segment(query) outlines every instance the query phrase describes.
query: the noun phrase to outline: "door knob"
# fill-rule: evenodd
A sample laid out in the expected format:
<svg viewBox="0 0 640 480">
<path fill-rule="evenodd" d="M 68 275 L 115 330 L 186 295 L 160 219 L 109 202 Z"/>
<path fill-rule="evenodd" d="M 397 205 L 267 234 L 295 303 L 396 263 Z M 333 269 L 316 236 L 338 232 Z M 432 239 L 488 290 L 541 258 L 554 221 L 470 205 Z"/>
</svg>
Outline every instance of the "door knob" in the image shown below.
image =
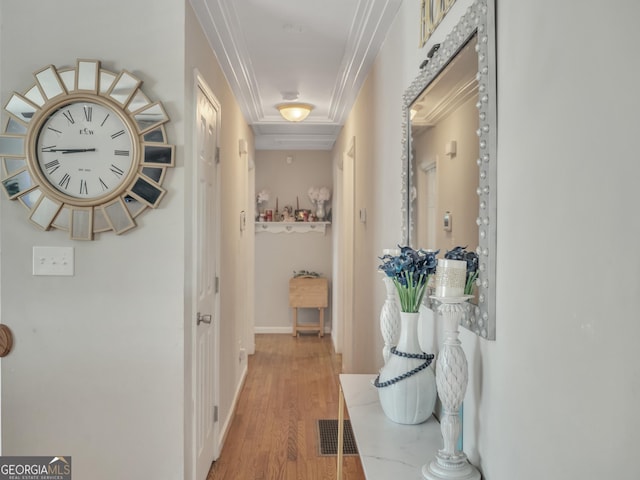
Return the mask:
<svg viewBox="0 0 640 480">
<path fill-rule="evenodd" d="M 4 357 L 9 354 L 12 348 L 13 344 L 13 338 L 11 330 L 4 324 L 0 324 L 0 357 Z"/>
<path fill-rule="evenodd" d="M 202 314 L 198 311 L 197 318 L 197 325 L 201 324 L 199 323 L 204 323 L 211 324 L 212 320 L 212 315 L 210 314 Z"/>
</svg>

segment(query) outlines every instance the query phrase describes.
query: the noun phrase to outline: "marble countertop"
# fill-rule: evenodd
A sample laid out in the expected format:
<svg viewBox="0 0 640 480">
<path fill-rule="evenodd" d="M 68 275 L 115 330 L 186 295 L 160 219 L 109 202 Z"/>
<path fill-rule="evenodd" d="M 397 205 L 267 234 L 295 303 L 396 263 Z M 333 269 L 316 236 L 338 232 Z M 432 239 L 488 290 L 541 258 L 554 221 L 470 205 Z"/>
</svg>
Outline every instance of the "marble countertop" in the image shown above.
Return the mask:
<svg viewBox="0 0 640 480">
<path fill-rule="evenodd" d="M 365 475 L 368 480 L 410 479 L 423 479 L 421 472 L 422 466 L 434 459 L 437 450 L 444 447 L 439 423 L 432 417 L 422 424 L 416 425 L 402 425 L 393 422 L 386 417 L 379 402 L 377 389 L 371 384 L 377 375 L 340 374 L 340 379 L 345 401 Z"/>
</svg>

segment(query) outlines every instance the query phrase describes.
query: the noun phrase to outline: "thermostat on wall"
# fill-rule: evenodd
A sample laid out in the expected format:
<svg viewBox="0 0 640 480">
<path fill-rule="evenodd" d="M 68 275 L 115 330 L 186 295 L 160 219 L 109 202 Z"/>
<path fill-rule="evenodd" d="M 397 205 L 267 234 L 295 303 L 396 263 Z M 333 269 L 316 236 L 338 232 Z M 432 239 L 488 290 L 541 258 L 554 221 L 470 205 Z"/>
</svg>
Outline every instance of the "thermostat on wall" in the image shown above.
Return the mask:
<svg viewBox="0 0 640 480">
<path fill-rule="evenodd" d="M 447 210 L 444 214 L 443 219 L 443 227 L 445 231 L 452 231 L 452 214 L 448 211 Z"/>
</svg>

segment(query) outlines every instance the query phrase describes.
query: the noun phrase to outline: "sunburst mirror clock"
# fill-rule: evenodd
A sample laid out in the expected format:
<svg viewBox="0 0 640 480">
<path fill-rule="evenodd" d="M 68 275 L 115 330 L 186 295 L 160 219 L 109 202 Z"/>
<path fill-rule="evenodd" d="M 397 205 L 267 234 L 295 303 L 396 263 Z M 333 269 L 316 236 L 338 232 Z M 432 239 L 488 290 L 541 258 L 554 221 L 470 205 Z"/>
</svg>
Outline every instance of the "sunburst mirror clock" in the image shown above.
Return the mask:
<svg viewBox="0 0 640 480">
<path fill-rule="evenodd" d="M 167 168 L 174 166 L 175 147 L 167 142 L 165 126 L 169 119 L 161 103 L 150 99 L 141 89 L 142 81 L 126 70 L 116 73 L 103 69 L 99 61 L 79 59 L 74 68 L 59 68 L 49 65 L 34 73 L 35 83 L 21 93 L 13 92 L 4 108 L 9 117 L 0 139 L 0 156 L 2 160 L 2 186 L 9 199 L 17 201 L 27 209 L 29 220 L 43 230 L 58 229 L 68 231 L 72 240 L 92 240 L 95 233 L 111 231 L 120 235 L 136 226 L 135 218 L 146 209 L 157 207 L 166 193 L 162 186 Z"/>
</svg>

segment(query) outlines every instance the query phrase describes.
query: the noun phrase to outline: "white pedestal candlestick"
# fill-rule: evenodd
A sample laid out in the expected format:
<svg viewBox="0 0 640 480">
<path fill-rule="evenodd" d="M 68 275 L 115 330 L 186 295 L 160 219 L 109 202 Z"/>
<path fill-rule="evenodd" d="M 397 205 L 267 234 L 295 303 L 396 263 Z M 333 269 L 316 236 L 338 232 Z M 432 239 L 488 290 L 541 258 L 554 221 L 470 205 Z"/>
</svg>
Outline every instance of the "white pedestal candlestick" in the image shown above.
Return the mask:
<svg viewBox="0 0 640 480">
<path fill-rule="evenodd" d="M 436 382 L 438 393 L 443 406 L 443 416 L 441 420 L 441 429 L 444 442 L 444 448 L 438 451 L 435 459 L 423 466 L 422 473 L 424 478 L 430 480 L 454 479 L 459 480 L 480 480 L 481 476 L 479 472 L 473 465 L 469 464 L 465 452 L 456 449 L 461 430 L 459 412 L 465 395 L 468 379 L 468 369 L 466 357 L 461 345 L 458 326 L 465 309 L 464 303 L 472 296 L 463 296 L 459 297 L 431 297 L 439 303 L 438 312 L 444 322 L 444 341 L 437 360 L 436 369 Z"/>
</svg>

